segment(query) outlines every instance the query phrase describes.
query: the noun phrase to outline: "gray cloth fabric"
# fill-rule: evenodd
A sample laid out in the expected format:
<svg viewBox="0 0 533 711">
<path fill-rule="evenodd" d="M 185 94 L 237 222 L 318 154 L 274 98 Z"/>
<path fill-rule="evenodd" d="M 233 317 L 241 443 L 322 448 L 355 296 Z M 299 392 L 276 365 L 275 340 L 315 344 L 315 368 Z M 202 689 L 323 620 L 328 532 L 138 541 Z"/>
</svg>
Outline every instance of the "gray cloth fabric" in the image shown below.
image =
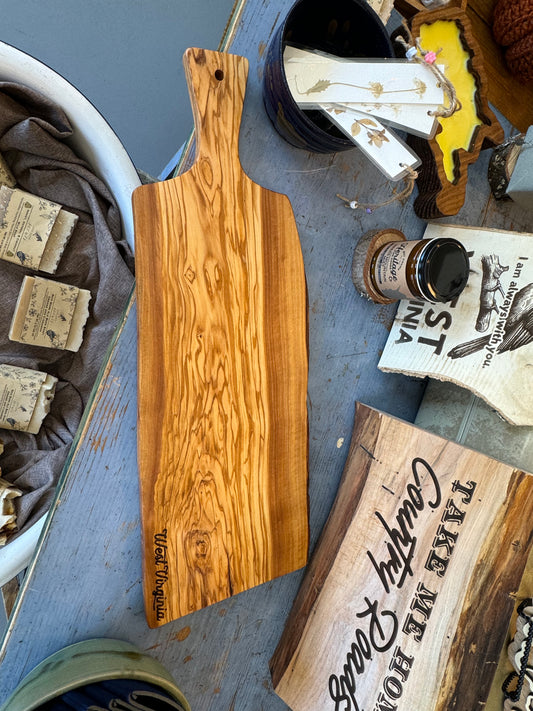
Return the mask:
<svg viewBox="0 0 533 711">
<path fill-rule="evenodd" d="M 24 346 L 9 340 L 8 333 L 18 294 L 24 275 L 37 273 L 0 259 L 0 362 L 45 371 L 59 379 L 50 412 L 37 436 L 0 429 L 0 436 L 5 448 L 0 460 L 2 476 L 23 490 L 23 496 L 16 500 L 19 531 L 25 530 L 49 509 L 55 488 L 109 344 L 125 307 L 134 282 L 132 256 L 122 236 L 119 210 L 107 187 L 71 149 L 68 140 L 73 130 L 65 113 L 46 98 L 27 88 L 13 83 L 0 82 L 0 150 L 11 169 L 20 188 L 59 203 L 80 218 L 55 275 L 40 275 L 90 290 L 92 298 L 82 346 L 77 353 L 40 347 Z"/>
</svg>

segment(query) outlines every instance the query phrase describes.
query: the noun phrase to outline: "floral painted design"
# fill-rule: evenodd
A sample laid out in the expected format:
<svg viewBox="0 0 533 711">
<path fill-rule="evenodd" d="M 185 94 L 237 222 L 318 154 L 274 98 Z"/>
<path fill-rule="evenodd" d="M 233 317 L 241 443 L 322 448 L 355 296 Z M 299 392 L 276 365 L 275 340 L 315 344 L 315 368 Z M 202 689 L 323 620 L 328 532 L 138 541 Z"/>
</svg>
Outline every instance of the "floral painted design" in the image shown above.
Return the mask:
<svg viewBox="0 0 533 711">
<path fill-rule="evenodd" d="M 323 92 L 331 86 L 345 86 L 359 89 L 369 91 L 373 97 L 377 99 L 386 94 L 414 93 L 421 97 L 426 93 L 427 87 L 426 83 L 416 76 L 413 80 L 413 86 L 403 89 L 397 89 L 387 90 L 382 83 L 377 81 L 369 82 L 366 86 L 345 82 L 332 81 L 325 79 L 321 79 L 305 91 L 301 91 L 298 86 L 298 92 L 303 95 L 318 94 Z"/>
<path fill-rule="evenodd" d="M 381 148 L 384 143 L 389 143 L 389 139 L 386 134 L 386 130 L 384 128 L 380 128 L 378 124 L 370 118 L 364 118 L 362 119 L 356 119 L 352 125 L 351 132 L 354 137 L 358 135 L 362 130 L 366 130 L 369 144 Z"/>
</svg>

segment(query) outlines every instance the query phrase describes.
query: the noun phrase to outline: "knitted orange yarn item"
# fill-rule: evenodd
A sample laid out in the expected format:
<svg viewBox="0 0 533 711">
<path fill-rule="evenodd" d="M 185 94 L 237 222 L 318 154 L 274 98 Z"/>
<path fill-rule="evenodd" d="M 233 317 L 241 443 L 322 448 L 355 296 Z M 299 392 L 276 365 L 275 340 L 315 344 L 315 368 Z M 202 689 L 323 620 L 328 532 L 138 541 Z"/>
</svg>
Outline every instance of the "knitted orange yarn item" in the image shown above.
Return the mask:
<svg viewBox="0 0 533 711">
<path fill-rule="evenodd" d="M 498 0 L 494 10 L 493 19 L 493 34 L 497 43 L 504 46 L 509 46 L 520 40 L 533 31 L 533 0 Z"/>
<path fill-rule="evenodd" d="M 507 65 L 511 73 L 513 73 L 519 81 L 526 83 L 533 80 L 533 33 L 530 33 L 509 47 L 506 52 L 505 57 Z"/>
</svg>

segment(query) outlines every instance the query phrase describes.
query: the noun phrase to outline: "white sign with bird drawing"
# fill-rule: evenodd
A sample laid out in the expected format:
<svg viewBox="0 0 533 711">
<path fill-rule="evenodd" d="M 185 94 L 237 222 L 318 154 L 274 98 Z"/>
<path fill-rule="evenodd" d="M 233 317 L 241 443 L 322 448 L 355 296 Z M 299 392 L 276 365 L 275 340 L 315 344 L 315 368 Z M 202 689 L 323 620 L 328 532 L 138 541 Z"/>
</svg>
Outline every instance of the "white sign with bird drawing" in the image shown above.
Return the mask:
<svg viewBox="0 0 533 711">
<path fill-rule="evenodd" d="M 417 377 L 429 376 L 441 380 L 453 382 L 470 390 L 485 400 L 513 425 L 533 425 L 533 389 L 531 385 L 533 373 L 533 234 L 452 225 L 428 224 L 423 238 L 452 237 L 461 242 L 469 253 L 470 273 L 467 287 L 454 302 L 436 304 L 414 299 L 401 301 L 379 365 L 382 371 L 398 372 Z"/>
</svg>

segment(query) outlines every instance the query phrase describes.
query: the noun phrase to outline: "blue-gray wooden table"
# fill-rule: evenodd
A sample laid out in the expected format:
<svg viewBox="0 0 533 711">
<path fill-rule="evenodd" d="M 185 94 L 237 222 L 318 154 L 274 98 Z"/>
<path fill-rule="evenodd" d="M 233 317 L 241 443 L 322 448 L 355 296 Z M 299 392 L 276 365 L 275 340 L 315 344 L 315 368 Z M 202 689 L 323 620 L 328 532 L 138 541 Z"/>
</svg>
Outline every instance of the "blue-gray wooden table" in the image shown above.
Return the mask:
<svg viewBox="0 0 533 711">
<path fill-rule="evenodd" d="M 134 293 L 110 351 L 104 372 L 64 472 L 36 554 L 28 570 L 4 638 L 0 660 L 0 703 L 4 701 L 24 676 L 45 657 L 71 643 L 92 637 L 110 637 L 128 640 L 160 660 L 174 676 L 194 710 L 282 711 L 288 707 L 272 691 L 268 662 L 278 642 L 304 571 L 298 571 L 153 630 L 148 627 L 144 616 L 141 580 L 141 538 L 136 457 L 136 307 Z M 250 67 L 240 140 L 241 162 L 252 179 L 266 187 L 287 194 L 292 202 L 303 250 L 309 297 L 309 388 L 308 393 L 310 465 L 309 482 L 311 551 L 325 522 L 339 482 L 348 449 L 356 400 L 413 422 L 424 391 L 424 382 L 400 375 L 382 373 L 376 368 L 396 307 L 376 305 L 358 296 L 351 282 L 352 253 L 359 237 L 369 229 L 395 227 L 411 239 L 420 238 L 426 224 L 414 215 L 411 198 L 403 205 L 396 203 L 370 214 L 347 209 L 335 194 L 376 202 L 389 198 L 391 186 L 357 149 L 322 156 L 291 147 L 274 130 L 263 109 L 261 87 L 265 50 L 272 34 L 290 7 L 289 0 L 250 0 L 238 6 L 225 41 L 231 51 L 249 58 Z M 470 170 L 465 208 L 449 222 L 527 230 L 527 218 L 510 204 L 499 205 L 491 198 L 486 176 L 489 155 L 486 151 Z"/>
</svg>

